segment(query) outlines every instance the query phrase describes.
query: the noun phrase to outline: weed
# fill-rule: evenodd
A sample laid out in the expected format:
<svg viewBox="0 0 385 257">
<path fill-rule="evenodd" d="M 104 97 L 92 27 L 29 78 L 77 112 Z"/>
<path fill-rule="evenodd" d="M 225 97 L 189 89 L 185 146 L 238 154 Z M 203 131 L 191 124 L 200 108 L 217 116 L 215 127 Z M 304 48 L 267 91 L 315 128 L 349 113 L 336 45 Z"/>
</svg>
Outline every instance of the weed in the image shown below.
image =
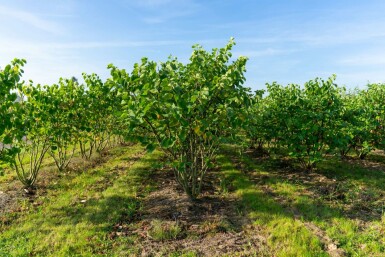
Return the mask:
<svg viewBox="0 0 385 257">
<path fill-rule="evenodd" d="M 148 236 L 154 240 L 159 241 L 171 240 L 176 239 L 181 236 L 182 232 L 182 228 L 178 223 L 173 221 L 171 222 L 163 221 L 156 219 L 151 222 L 151 227 L 149 231 L 148 232 Z"/>
<path fill-rule="evenodd" d="M 228 180 L 224 177 L 222 177 L 221 176 L 219 185 L 220 189 L 220 193 L 225 195 L 229 193 L 229 188 L 230 184 Z"/>
</svg>

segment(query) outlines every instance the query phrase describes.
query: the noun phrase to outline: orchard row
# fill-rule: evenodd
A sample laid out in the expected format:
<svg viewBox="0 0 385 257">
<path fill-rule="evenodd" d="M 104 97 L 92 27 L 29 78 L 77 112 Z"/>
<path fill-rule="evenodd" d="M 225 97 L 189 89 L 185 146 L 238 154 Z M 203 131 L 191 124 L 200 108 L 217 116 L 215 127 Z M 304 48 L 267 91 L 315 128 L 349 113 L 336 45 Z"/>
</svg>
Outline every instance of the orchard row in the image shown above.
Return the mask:
<svg viewBox="0 0 385 257">
<path fill-rule="evenodd" d="M 226 143 L 236 143 L 266 150 L 280 148 L 300 162 L 304 168 L 310 170 L 328 154 L 338 154 L 342 157 L 355 152 L 362 159 L 374 148 L 385 149 L 385 111 L 383 106 L 385 98 L 385 84 L 368 85 L 366 89 L 349 92 L 335 84 L 335 76 L 325 80 L 317 79 L 309 81 L 302 87 L 295 85 L 282 86 L 275 83 L 267 85 L 267 89 L 254 92 L 243 86 L 247 58 L 243 57 L 231 61 L 231 50 L 235 43 L 232 39 L 224 48 L 206 51 L 196 44 L 189 61 L 186 65 L 173 58 L 159 64 L 144 58 L 134 66 L 131 72 L 109 65 L 111 76 L 104 82 L 96 75 L 83 74 L 84 83 L 80 84 L 76 79 L 60 79 L 58 84 L 42 86 L 21 81 L 25 61 L 16 59 L 0 73 L 0 134 L 0 141 L 6 145 L 0 148 L 0 162 L 14 169 L 22 183 L 27 187 L 34 187 L 43 159 L 47 155 L 51 156 L 59 170 L 66 170 L 76 149 L 80 149 L 81 157 L 88 159 L 96 152 L 100 152 L 107 147 L 126 140 L 142 143 L 149 152 L 159 147 L 167 155 L 177 181 L 193 200 L 199 195 L 205 174 L 210 168 L 221 144 Z"/>
</svg>

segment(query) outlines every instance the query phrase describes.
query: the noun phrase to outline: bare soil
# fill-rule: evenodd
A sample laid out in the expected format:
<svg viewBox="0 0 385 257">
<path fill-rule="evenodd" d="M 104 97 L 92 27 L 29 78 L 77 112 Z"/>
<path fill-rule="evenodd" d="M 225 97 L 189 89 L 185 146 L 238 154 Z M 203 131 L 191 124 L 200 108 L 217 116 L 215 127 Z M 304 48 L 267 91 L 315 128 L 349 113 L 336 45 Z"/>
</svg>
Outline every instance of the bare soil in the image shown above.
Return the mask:
<svg viewBox="0 0 385 257">
<path fill-rule="evenodd" d="M 219 189 L 213 185 L 219 185 L 217 172 L 212 171 L 206 177 L 202 196 L 195 201 L 191 201 L 181 189 L 175 180 L 173 174 L 169 169 L 155 171 L 151 180 L 156 181 L 157 189 L 143 199 L 143 205 L 133 225 L 128 221 L 116 225 L 112 237 L 135 234 L 139 236 L 140 256 L 166 256 L 172 252 L 187 252 L 192 251 L 201 256 L 249 256 L 253 254 L 264 256 L 266 252 L 266 239 L 259 232 L 258 227 L 252 226 L 247 218 L 240 215 L 237 209 L 239 205 L 238 200 L 233 193 L 220 194 Z M 181 226 L 181 231 L 176 240 L 154 240 L 150 235 L 153 220 L 159 220 L 164 224 Z"/>
</svg>

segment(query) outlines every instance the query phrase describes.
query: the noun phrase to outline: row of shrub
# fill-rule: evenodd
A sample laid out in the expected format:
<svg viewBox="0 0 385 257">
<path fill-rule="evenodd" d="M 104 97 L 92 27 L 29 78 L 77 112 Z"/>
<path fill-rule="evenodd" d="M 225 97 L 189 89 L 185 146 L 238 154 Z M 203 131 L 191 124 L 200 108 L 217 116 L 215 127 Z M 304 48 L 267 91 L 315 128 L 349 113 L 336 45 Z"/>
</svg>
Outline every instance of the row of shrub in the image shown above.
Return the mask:
<svg viewBox="0 0 385 257">
<path fill-rule="evenodd" d="M 295 85 L 282 86 L 275 83 L 267 85 L 267 94 L 263 97 L 264 90 L 256 92 L 254 106 L 251 111 L 247 132 L 253 147 L 261 148 L 270 144 L 286 149 L 289 155 L 295 157 L 306 169 L 310 170 L 328 154 L 337 154 L 344 158 L 349 154 L 355 154 L 363 159 L 374 149 L 385 150 L 385 132 L 384 128 L 385 122 L 385 84 L 369 84 L 366 89 L 349 91 L 335 84 L 335 77 L 334 75 L 327 80 L 317 79 L 309 81 L 302 87 Z"/>
<path fill-rule="evenodd" d="M 93 152 L 100 152 L 106 147 L 125 140 L 142 143 L 149 152 L 160 147 L 169 158 L 169 164 L 174 171 L 176 180 L 193 200 L 199 195 L 204 177 L 211 166 L 220 146 L 225 143 L 233 142 L 259 148 L 280 147 L 310 170 L 327 154 L 340 154 L 344 157 L 353 151 L 362 159 L 374 148 L 384 149 L 384 114 L 385 85 L 379 84 L 370 85 L 364 90 L 347 91 L 335 84 L 335 75 L 326 80 L 317 79 L 306 82 L 303 88 L 298 85 L 281 86 L 276 83 L 267 84 L 267 91 L 259 90 L 254 93 L 244 86 L 247 57 L 241 57 L 231 61 L 231 50 L 235 43 L 232 39 L 224 48 L 205 51 L 200 45 L 195 45 L 189 62 L 185 64 L 172 57 L 160 64 L 144 58 L 129 72 L 109 64 L 111 76 L 104 82 L 96 75 L 83 74 L 84 83 L 80 83 L 75 79 L 60 79 L 58 84 L 41 86 L 21 81 L 25 61 L 16 59 L 0 73 L 0 117 L 4 122 L 0 124 L 0 141 L 11 146 L 0 148 L 0 162 L 5 163 L 15 170 L 21 182 L 27 187 L 33 187 L 45 155 L 51 155 L 59 171 L 67 168 L 76 149 L 80 149 L 81 156 L 86 159 L 90 158 Z"/>
</svg>

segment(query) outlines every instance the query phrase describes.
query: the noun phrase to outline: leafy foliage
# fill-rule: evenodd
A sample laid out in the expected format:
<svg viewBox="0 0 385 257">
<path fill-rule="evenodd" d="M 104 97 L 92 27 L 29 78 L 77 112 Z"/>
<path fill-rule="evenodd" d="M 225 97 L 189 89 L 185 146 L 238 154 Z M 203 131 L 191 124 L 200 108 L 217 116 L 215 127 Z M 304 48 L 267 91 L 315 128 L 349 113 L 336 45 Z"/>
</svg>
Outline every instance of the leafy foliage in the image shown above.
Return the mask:
<svg viewBox="0 0 385 257">
<path fill-rule="evenodd" d="M 18 113 L 21 118 L 21 126 L 18 127 L 19 133 L 22 133 L 23 137 L 15 141 L 15 145 L 21 150 L 17 152 L 16 158 L 11 164 L 13 168 L 15 168 L 19 180 L 28 188 L 32 188 L 36 180 L 44 157 L 49 148 L 49 142 L 50 138 L 46 124 L 49 116 L 43 101 L 45 92 L 41 89 L 40 85 L 35 86 L 27 85 L 20 88 L 22 95 L 28 98 L 28 101 L 22 101 L 21 106 Z"/>
<path fill-rule="evenodd" d="M 317 79 L 306 82 L 303 89 L 298 85 L 292 84 L 285 87 L 276 83 L 268 84 L 267 87 L 268 96 L 258 102 L 257 108 L 260 108 L 256 112 L 257 117 L 250 121 L 254 123 L 253 133 L 260 141 L 261 147 L 264 141 L 273 141 L 282 147 L 287 148 L 289 155 L 295 157 L 305 168 L 310 170 L 315 166 L 316 162 L 320 161 L 327 152 L 336 146 L 336 132 L 338 128 L 342 105 L 341 94 L 341 90 L 334 82 L 335 78 L 334 76 L 326 80 Z"/>
<path fill-rule="evenodd" d="M 63 170 L 68 166 L 74 154 L 76 148 L 74 146 L 79 139 L 80 135 L 81 120 L 82 100 L 84 94 L 84 90 L 74 79 L 60 79 L 59 84 L 55 84 L 51 86 L 44 86 L 45 92 L 39 102 L 44 106 L 45 112 L 49 113 L 44 122 L 49 136 L 50 147 L 48 152 L 53 158 L 58 169 Z"/>
<path fill-rule="evenodd" d="M 23 71 L 22 68 L 26 62 L 24 59 L 14 59 L 11 63 L 4 68 L 4 70 L 0 70 L 0 121 L 1 119 L 0 128 L 0 173 L 1 171 L 1 164 L 11 162 L 13 157 L 18 152 L 18 148 L 12 147 L 14 140 L 21 137 L 21 135 L 18 130 L 21 124 L 21 120 L 19 114 L 19 104 L 17 103 L 18 97 L 16 91 L 18 87 L 23 83 L 20 82 Z"/>
<path fill-rule="evenodd" d="M 208 52 L 198 45 L 195 46 L 189 63 L 185 65 L 172 58 L 158 67 L 156 63 L 144 58 L 140 64 L 136 64 L 131 74 L 110 65 L 112 79 L 121 90 L 124 108 L 122 119 L 126 121 L 130 133 L 150 151 L 159 146 L 167 153 L 171 160 L 174 168 L 176 179 L 190 197 L 195 199 L 201 190 L 203 178 L 211 163 L 220 144 L 233 137 L 237 134 L 237 130 L 246 118 L 244 111 L 250 102 L 248 90 L 241 86 L 245 79 L 243 74 L 245 70 L 246 58 L 242 57 L 229 64 L 231 56 L 230 51 L 234 44 L 232 39 L 226 47 Z"/>
<path fill-rule="evenodd" d="M 344 88 L 338 87 L 333 76 L 326 80 L 317 78 L 306 83 L 303 87 L 293 84 L 284 87 L 276 83 L 267 84 L 267 90 L 259 90 L 252 94 L 249 89 L 242 86 L 245 81 L 244 75 L 247 58 L 242 56 L 232 61 L 231 51 L 235 43 L 232 38 L 225 47 L 208 52 L 198 45 L 193 46 L 193 52 L 188 63 L 184 64 L 171 57 L 165 62 L 157 63 L 144 58 L 129 72 L 109 64 L 111 76 L 105 83 L 97 74 L 83 74 L 84 83 L 80 84 L 76 78 L 60 79 L 57 84 L 42 86 L 25 85 L 20 81 L 25 61 L 16 59 L 0 73 L 0 117 L 4 122 L 0 124 L 0 141 L 8 147 L 0 146 L 0 162 L 9 164 L 15 169 L 20 180 L 28 187 L 34 186 L 43 157 L 47 153 L 53 158 L 58 169 L 65 170 L 78 147 L 83 159 L 90 159 L 94 153 L 101 153 L 105 148 L 126 140 L 139 141 L 151 152 L 158 147 L 165 152 L 174 171 L 176 180 L 193 200 L 200 194 L 204 177 L 211 166 L 220 145 L 229 142 L 244 143 L 245 135 L 250 146 L 260 148 L 276 146 L 296 159 L 309 171 L 328 154 L 340 153 L 343 157 L 354 151 L 362 159 L 375 148 L 385 149 L 385 112 L 383 105 L 385 98 L 385 84 L 372 84 L 366 89 L 346 93 Z"/>
</svg>

